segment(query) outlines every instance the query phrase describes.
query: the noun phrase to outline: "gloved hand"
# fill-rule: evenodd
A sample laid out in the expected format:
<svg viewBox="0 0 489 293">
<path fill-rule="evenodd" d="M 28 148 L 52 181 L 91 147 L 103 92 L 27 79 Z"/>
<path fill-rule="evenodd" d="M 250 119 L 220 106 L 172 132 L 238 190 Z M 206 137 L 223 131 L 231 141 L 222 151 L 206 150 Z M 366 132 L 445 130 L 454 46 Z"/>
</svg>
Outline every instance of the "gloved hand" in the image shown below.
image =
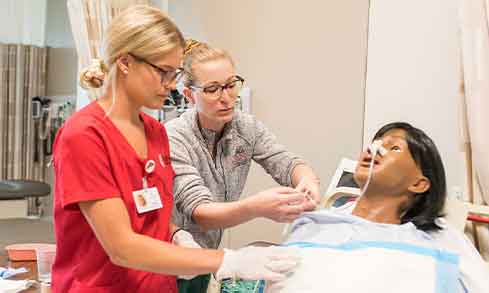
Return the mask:
<svg viewBox="0 0 489 293">
<path fill-rule="evenodd" d="M 217 281 L 227 278 L 238 278 L 250 280 L 264 280 L 272 282 L 278 282 L 286 279 L 286 274 L 293 271 L 300 261 L 299 253 L 297 248 L 289 247 L 255 247 L 251 246 L 235 250 L 229 250 L 225 249 L 224 257 L 220 267 L 216 274 Z"/>
<path fill-rule="evenodd" d="M 188 232 L 184 230 L 179 230 L 173 235 L 172 242 L 174 244 L 182 247 L 193 248 L 201 248 L 201 246 L 196 242 L 195 241 L 192 235 Z"/>
<path fill-rule="evenodd" d="M 284 287 L 284 281 L 279 281 L 281 282 L 270 283 L 269 281 L 266 285 L 264 291 L 266 293 L 276 293 L 281 292 L 281 291 Z"/>
<path fill-rule="evenodd" d="M 188 232 L 184 230 L 179 230 L 173 235 L 172 242 L 172 243 L 178 246 L 190 248 L 201 248 L 201 246 L 196 242 L 195 241 L 192 235 Z M 177 278 L 188 280 L 190 280 L 196 277 L 198 275 L 181 275 Z"/>
</svg>

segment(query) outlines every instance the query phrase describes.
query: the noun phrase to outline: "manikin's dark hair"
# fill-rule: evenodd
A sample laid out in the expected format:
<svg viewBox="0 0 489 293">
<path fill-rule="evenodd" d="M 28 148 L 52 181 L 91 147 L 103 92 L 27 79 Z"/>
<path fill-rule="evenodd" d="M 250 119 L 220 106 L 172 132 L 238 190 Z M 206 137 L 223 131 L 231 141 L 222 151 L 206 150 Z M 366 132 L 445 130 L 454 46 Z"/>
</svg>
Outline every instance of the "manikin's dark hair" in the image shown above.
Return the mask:
<svg viewBox="0 0 489 293">
<path fill-rule="evenodd" d="M 413 202 L 401 218 L 401 223 L 411 222 L 419 229 L 425 231 L 433 231 L 442 229 L 435 222 L 436 218 L 443 216 L 443 210 L 446 199 L 446 178 L 443 164 L 439 153 L 432 139 L 426 135 L 423 131 L 407 123 L 401 122 L 394 122 L 384 126 L 374 135 L 374 140 L 380 138 L 391 130 L 400 129 L 405 131 L 407 144 L 412 157 L 424 176 L 428 178 L 430 182 L 430 188 L 423 193 L 415 195 Z"/>
</svg>

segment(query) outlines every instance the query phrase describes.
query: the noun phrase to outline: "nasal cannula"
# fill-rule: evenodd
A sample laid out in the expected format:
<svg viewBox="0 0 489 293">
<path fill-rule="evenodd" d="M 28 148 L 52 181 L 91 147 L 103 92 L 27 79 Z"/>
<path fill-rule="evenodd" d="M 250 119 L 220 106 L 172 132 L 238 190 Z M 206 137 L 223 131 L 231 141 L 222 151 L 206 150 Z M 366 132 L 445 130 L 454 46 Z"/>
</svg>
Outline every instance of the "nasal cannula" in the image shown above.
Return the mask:
<svg viewBox="0 0 489 293">
<path fill-rule="evenodd" d="M 372 157 L 370 163 L 367 181 L 361 191 L 360 196 L 363 196 L 367 189 L 372 177 L 373 169 L 375 158 L 378 153 L 382 156 L 387 155 L 387 151 L 382 145 L 383 141 L 379 139 L 371 143 L 368 147 Z M 310 190 L 305 190 L 305 196 L 307 200 L 314 204 L 315 208 L 317 207 L 318 203 L 310 197 Z M 299 183 L 294 190 L 301 192 L 302 189 L 304 189 L 305 180 L 302 178 Z M 285 236 L 289 229 L 290 224 L 286 224 L 283 231 L 282 235 Z"/>
<path fill-rule="evenodd" d="M 387 155 L 387 150 L 382 146 L 383 142 L 382 140 L 378 139 L 373 142 L 368 148 L 370 151 L 372 157 L 370 163 L 369 169 L 368 176 L 366 183 L 361 191 L 360 196 L 363 196 L 367 189 L 372 177 L 373 169 L 375 158 L 378 152 L 383 157 L 386 153 Z"/>
</svg>

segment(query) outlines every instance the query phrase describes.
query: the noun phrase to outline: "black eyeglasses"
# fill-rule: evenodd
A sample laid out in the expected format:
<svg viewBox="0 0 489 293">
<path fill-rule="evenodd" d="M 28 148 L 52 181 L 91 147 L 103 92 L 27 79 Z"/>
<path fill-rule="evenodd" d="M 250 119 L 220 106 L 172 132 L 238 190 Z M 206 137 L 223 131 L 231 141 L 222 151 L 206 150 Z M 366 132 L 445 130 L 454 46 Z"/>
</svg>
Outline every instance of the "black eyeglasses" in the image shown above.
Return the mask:
<svg viewBox="0 0 489 293">
<path fill-rule="evenodd" d="M 229 96 L 236 99 L 244 84 L 244 80 L 242 77 L 235 75 L 232 80 L 228 82 L 223 85 L 215 84 L 203 87 L 204 86 L 190 86 L 190 88 L 195 89 L 202 91 L 205 96 L 211 99 L 219 99 L 222 95 L 222 94 L 225 89 Z"/>
<path fill-rule="evenodd" d="M 178 68 L 175 70 L 169 70 L 161 68 L 158 66 L 146 60 L 131 53 L 128 54 L 131 56 L 136 60 L 147 64 L 154 68 L 159 74 L 161 78 L 161 85 L 163 86 L 167 86 L 175 81 L 179 81 L 183 75 L 184 70 L 182 69 L 184 68 Z"/>
</svg>

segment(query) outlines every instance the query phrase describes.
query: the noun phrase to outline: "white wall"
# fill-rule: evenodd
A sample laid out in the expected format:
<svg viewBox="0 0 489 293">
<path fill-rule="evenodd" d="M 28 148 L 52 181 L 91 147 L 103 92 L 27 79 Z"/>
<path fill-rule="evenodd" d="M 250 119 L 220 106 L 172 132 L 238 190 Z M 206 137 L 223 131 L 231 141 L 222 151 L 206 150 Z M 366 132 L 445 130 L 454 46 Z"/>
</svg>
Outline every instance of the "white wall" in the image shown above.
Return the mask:
<svg viewBox="0 0 489 293">
<path fill-rule="evenodd" d="M 151 0 L 151 3 L 155 6 L 166 12 L 168 12 L 168 0 Z"/>
<path fill-rule="evenodd" d="M 47 0 L 47 16 L 45 25 L 46 27 L 46 42 L 47 46 L 58 48 L 75 48 L 74 40 L 71 31 L 70 23 L 68 17 L 66 0 Z"/>
<path fill-rule="evenodd" d="M 47 96 L 62 95 L 74 95 L 76 92 L 77 80 L 77 57 L 73 38 L 68 17 L 66 0 L 48 0 L 47 4 L 46 33 L 46 44 L 49 48 L 48 65 L 48 73 Z"/>
<path fill-rule="evenodd" d="M 205 32 L 206 27 L 201 23 L 204 17 L 202 14 L 203 12 L 199 10 L 198 6 L 194 5 L 193 6 L 194 0 L 168 0 L 168 12 L 170 17 L 175 21 L 177 25 L 181 30 L 185 38 L 190 38 L 204 42 L 208 42 L 208 37 Z"/>
<path fill-rule="evenodd" d="M 453 194 L 453 186 L 459 186 L 462 190 L 465 185 L 465 168 L 462 154 L 460 151 L 458 105 L 458 89 L 460 72 L 458 42 L 458 21 L 457 16 L 458 0 L 409 0 L 376 0 L 371 2 L 369 31 L 364 142 L 368 142 L 376 131 L 385 123 L 400 120 L 408 122 L 424 130 L 433 138 L 441 153 L 447 172 L 448 191 Z"/>
</svg>

